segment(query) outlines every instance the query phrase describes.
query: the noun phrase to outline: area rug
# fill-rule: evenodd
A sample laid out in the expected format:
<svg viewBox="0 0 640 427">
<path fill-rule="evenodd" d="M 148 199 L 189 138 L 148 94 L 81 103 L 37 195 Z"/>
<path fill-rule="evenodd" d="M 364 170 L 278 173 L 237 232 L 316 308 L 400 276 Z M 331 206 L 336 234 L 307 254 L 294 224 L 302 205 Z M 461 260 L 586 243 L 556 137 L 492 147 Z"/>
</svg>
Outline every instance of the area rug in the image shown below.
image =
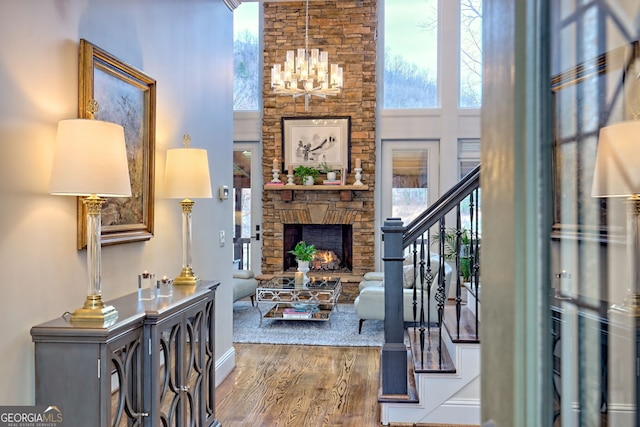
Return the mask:
<svg viewBox="0 0 640 427">
<path fill-rule="evenodd" d="M 233 307 L 233 342 L 241 343 L 284 344 L 307 345 L 334 346 L 381 347 L 384 341 L 383 321 L 368 320 L 363 323 L 362 333 L 358 334 L 359 319 L 356 314 L 353 304 L 339 304 L 336 310 L 332 313 L 330 322 L 321 321 L 281 320 L 264 319 L 260 327 L 260 315 L 257 309 L 247 301 L 237 301 Z M 261 304 L 260 308 L 263 314 L 271 307 L 266 304 Z"/>
</svg>

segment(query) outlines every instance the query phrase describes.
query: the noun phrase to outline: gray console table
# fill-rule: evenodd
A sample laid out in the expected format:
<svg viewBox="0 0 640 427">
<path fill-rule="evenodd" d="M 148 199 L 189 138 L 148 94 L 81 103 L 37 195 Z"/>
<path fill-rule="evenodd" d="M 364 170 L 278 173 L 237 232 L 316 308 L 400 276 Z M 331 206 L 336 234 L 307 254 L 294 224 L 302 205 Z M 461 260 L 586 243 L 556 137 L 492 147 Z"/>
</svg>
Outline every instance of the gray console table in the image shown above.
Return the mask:
<svg viewBox="0 0 640 427">
<path fill-rule="evenodd" d="M 201 281 L 196 288 L 174 287 L 174 296 L 140 301 L 136 292 L 109 302 L 119 313 L 118 321 L 110 327 L 84 327 L 60 318 L 35 326 L 31 330 L 32 339 L 35 344 L 35 379 L 36 405 L 56 405 L 61 409 L 66 427 L 159 426 L 221 426 L 215 417 L 215 292 L 219 282 Z"/>
</svg>

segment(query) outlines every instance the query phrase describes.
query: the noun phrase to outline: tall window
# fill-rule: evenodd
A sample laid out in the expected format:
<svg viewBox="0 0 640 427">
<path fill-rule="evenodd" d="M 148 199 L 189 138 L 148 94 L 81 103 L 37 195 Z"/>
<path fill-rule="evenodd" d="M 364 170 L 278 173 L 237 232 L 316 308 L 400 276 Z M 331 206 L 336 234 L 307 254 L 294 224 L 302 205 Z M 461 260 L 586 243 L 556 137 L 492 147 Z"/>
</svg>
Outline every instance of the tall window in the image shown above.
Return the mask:
<svg viewBox="0 0 640 427">
<path fill-rule="evenodd" d="M 434 108 L 439 106 L 438 88 L 443 85 L 443 80 L 459 77 L 456 83 L 458 88 L 458 105 L 462 108 L 481 108 L 482 91 L 482 0 L 459 0 L 457 21 L 451 22 L 449 13 L 440 13 L 438 0 L 387 0 L 384 7 L 384 75 L 383 108 L 390 109 L 413 108 Z M 459 42 L 457 48 L 452 36 L 444 40 L 439 39 L 438 34 L 454 25 L 458 28 Z M 442 51 L 445 57 L 457 56 L 457 70 L 452 69 L 455 65 L 446 61 L 439 63 L 438 58 L 438 50 Z M 444 11 L 450 10 L 450 2 L 442 5 Z M 440 21 L 441 17 L 448 21 Z"/>
<path fill-rule="evenodd" d="M 259 109 L 260 88 L 259 83 L 260 62 L 259 49 L 259 3 L 250 2 L 241 4 L 234 12 L 234 111 L 255 111 Z"/>
<path fill-rule="evenodd" d="M 459 105 L 463 108 L 478 108 L 481 106 L 482 84 L 482 0 L 460 0 L 460 57 Z"/>
<path fill-rule="evenodd" d="M 438 106 L 438 83 L 437 79 L 438 57 L 438 30 L 438 0 L 394 0 L 385 2 L 384 55 L 384 85 L 383 108 L 432 108 Z"/>
</svg>

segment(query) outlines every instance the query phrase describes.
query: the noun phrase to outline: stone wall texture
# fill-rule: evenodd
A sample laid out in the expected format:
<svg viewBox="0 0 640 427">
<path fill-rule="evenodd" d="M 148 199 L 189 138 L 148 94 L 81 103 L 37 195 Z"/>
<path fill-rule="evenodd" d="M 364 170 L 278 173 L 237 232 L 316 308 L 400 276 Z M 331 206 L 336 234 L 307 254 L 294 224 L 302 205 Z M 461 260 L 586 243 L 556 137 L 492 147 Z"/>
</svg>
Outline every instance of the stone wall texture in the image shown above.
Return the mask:
<svg viewBox="0 0 640 427">
<path fill-rule="evenodd" d="M 340 189 L 306 191 L 302 189 L 293 190 L 291 200 L 286 200 L 283 191 L 265 189 L 262 196 L 263 208 L 263 248 L 262 271 L 268 274 L 282 271 L 283 257 L 283 221 L 294 221 L 298 218 L 311 218 L 318 223 L 323 223 L 329 216 L 340 223 L 350 223 L 353 227 L 353 274 L 362 274 L 374 268 L 374 192 L 375 184 L 376 50 L 377 0 L 331 0 L 319 1 L 311 0 L 309 4 L 309 49 L 318 48 L 329 53 L 329 62 L 341 65 L 344 70 L 344 88 L 341 94 L 325 99 L 312 97 L 308 111 L 304 111 L 304 99 L 274 94 L 271 89 L 271 67 L 276 63 L 283 63 L 287 51 L 305 47 L 305 2 L 263 2 L 264 22 L 263 117 L 262 126 L 264 184 L 270 182 L 273 158 L 283 159 L 281 117 L 304 117 L 349 116 L 351 120 L 351 169 L 347 184 L 354 182 L 353 168 L 357 157 L 362 161 L 362 181 L 368 188 L 363 191 L 353 191 L 347 195 Z"/>
</svg>

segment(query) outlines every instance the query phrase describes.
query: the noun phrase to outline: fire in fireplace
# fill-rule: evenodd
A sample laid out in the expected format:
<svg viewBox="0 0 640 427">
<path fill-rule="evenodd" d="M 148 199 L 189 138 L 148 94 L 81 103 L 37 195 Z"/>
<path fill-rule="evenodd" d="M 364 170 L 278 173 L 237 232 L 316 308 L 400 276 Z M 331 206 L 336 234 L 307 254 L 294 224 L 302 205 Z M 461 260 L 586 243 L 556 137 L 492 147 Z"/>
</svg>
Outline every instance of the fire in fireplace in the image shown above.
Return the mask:
<svg viewBox="0 0 640 427">
<path fill-rule="evenodd" d="M 319 249 L 316 254 L 313 260 L 309 263 L 309 267 L 313 272 L 313 270 L 320 271 L 340 271 L 342 266 L 341 265 L 341 260 L 336 254 L 336 253 L 330 250 Z"/>
</svg>

